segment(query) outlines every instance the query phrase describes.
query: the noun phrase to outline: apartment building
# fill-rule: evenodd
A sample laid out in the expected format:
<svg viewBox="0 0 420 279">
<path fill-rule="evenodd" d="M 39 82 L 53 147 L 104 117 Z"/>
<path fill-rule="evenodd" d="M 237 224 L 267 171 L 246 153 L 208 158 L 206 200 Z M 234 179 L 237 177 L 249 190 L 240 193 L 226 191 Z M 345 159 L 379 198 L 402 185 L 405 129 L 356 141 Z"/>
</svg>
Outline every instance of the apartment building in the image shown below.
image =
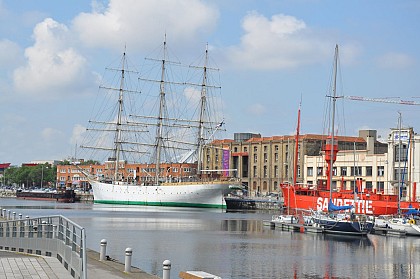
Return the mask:
<svg viewBox="0 0 420 279">
<path fill-rule="evenodd" d="M 245 133 L 236 133 L 233 140 L 223 140 L 215 141 L 204 149 L 205 157 L 203 164 L 205 170 L 221 170 L 229 168 L 231 175 L 240 178 L 251 196 L 262 195 L 279 191 L 279 184 L 283 182 L 290 182 L 294 181 L 295 169 L 296 164 L 296 183 L 302 183 L 306 182 L 304 170 L 305 166 L 304 156 L 318 156 L 322 150 L 326 136 L 322 135 L 308 134 L 299 136 L 298 145 L 298 151 L 296 152 L 296 136 L 283 136 L 263 137 L 259 134 Z M 359 132 L 359 137 L 337 137 L 340 150 L 346 150 L 350 149 L 366 150 L 369 145 L 369 153 L 385 153 L 387 149 L 387 145 L 376 141 L 375 133 L 363 130 Z"/>
</svg>

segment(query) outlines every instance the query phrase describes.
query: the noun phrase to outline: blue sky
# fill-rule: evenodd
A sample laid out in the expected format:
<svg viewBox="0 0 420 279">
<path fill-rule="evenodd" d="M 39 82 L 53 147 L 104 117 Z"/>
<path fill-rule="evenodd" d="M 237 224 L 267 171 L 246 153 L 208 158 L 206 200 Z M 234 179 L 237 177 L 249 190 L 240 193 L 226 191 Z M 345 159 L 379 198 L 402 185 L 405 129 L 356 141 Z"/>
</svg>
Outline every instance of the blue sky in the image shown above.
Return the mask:
<svg viewBox="0 0 420 279">
<path fill-rule="evenodd" d="M 220 69 L 227 137 L 232 139 L 235 132 L 251 132 L 269 136 L 291 134 L 295 132 L 298 105 L 302 99 L 301 133 L 322 133 L 325 101 L 330 84 L 335 44 L 340 48 L 340 82 L 338 94 L 377 98 L 398 97 L 405 100 L 420 101 L 411 97 L 420 97 L 420 31 L 420 1 L 397 1 L 386 0 L 370 1 L 272 0 L 223 0 L 218 1 L 184 0 L 171 0 L 49 1 L 0 0 L 0 114 L 2 121 L 0 128 L 0 162 L 10 162 L 17 165 L 34 160 L 59 160 L 71 156 L 86 126 L 98 89 L 98 77 L 110 62 L 118 58 L 127 46 L 127 53 L 139 61 L 161 44 L 166 32 L 168 45 L 182 60 L 191 61 L 209 44 L 212 57 Z M 402 113 L 404 126 L 413 126 L 415 131 L 420 130 L 419 106 L 407 106 L 370 102 L 343 101 L 342 108 L 345 135 L 356 135 L 359 129 L 376 129 L 385 139 L 391 127 L 396 127 L 398 112 Z"/>
</svg>

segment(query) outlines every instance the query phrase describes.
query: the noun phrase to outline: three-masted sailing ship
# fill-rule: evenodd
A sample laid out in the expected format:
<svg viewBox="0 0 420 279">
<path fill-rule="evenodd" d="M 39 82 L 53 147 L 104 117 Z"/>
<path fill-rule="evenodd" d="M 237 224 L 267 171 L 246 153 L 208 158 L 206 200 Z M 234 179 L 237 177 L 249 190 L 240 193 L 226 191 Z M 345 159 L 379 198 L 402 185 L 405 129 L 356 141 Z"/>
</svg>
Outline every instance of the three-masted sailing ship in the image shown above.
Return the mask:
<svg viewBox="0 0 420 279">
<path fill-rule="evenodd" d="M 211 100 L 209 93 L 212 89 L 220 89 L 220 86 L 208 84 L 210 70 L 218 70 L 208 66 L 208 48 L 206 48 L 203 66 L 188 66 L 188 71 L 200 71 L 199 82 L 189 80 L 169 81 L 174 76 L 167 70 L 172 66 L 180 66 L 178 62 L 172 62 L 167 57 L 167 48 L 165 39 L 160 59 L 146 59 L 147 63 L 159 65 L 145 75 L 128 69 L 126 54 L 122 56 L 120 69 L 113 69 L 117 74 L 118 79 L 117 86 L 100 86 L 108 92 L 105 94 L 117 96 L 114 106 L 107 109 L 115 112 L 115 116 L 106 121 L 90 121 L 88 131 L 101 136 L 90 144 L 83 144 L 81 148 L 112 152 L 106 163 L 112 171 L 113 175 L 101 176 L 94 174 L 86 174 L 92 187 L 95 203 L 165 206 L 226 208 L 224 196 L 241 185 L 238 180 L 229 176 L 235 172 L 228 168 L 213 170 L 208 169 L 202 170 L 203 160 L 203 150 L 210 148 L 207 144 L 214 140 L 215 134 L 222 129 L 223 118 L 216 119 L 212 118 L 212 112 L 219 112 L 210 107 Z M 122 169 L 128 157 L 126 154 L 138 154 L 137 162 L 143 163 L 149 167 L 142 169 L 134 169 L 124 176 Z M 182 165 L 195 166 L 195 171 L 186 177 L 172 177 L 167 170 L 172 166 L 181 167 Z M 137 75 L 138 84 L 151 84 L 151 86 L 132 88 L 127 87 L 129 74 Z M 175 99 L 175 86 L 182 87 L 181 97 L 185 102 L 189 98 L 186 105 Z M 138 112 L 127 108 L 132 104 Z M 139 172 L 147 173 L 147 177 L 139 176 Z M 110 147 L 103 146 L 108 143 Z"/>
</svg>

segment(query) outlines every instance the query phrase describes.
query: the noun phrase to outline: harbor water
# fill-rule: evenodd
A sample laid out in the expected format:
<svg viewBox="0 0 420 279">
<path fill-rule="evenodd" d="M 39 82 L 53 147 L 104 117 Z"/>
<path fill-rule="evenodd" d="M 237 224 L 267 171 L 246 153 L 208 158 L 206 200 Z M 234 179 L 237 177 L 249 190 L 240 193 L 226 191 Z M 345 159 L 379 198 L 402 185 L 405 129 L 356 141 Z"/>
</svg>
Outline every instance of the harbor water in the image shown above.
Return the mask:
<svg viewBox="0 0 420 279">
<path fill-rule="evenodd" d="M 99 252 L 101 239 L 108 240 L 107 255 L 124 263 L 124 250 L 129 247 L 133 249 L 132 265 L 140 268 L 147 272 L 162 277 L 162 264 L 165 259 L 172 262 L 171 278 L 177 278 L 180 271 L 201 270 L 225 278 L 237 279 L 252 278 L 409 278 L 420 278 L 420 237 L 398 237 L 371 235 L 367 237 L 349 237 L 286 231 L 271 228 L 263 225 L 263 220 L 271 219 L 272 212 L 227 212 L 223 210 L 113 205 L 86 203 L 63 204 L 54 202 L 19 200 L 12 198 L 0 198 L 0 207 L 25 216 L 36 217 L 52 215 L 62 215 L 86 228 L 87 247 Z"/>
</svg>

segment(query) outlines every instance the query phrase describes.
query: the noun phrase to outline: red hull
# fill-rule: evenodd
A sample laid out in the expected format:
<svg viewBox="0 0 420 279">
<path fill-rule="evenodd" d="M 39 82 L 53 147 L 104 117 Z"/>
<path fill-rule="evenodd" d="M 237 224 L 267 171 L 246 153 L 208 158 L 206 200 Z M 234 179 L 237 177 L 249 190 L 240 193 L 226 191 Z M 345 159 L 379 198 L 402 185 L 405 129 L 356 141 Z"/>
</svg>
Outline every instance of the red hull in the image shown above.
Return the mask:
<svg viewBox="0 0 420 279">
<path fill-rule="evenodd" d="M 398 214 L 398 195 L 380 194 L 381 193 L 366 192 L 357 194 L 358 199 L 354 203 L 354 196 L 352 191 L 332 192 L 332 200 L 335 205 L 354 205 L 356 213 L 374 215 L 381 215 Z M 327 211 L 330 192 L 325 190 L 321 190 L 305 188 L 299 186 L 293 187 L 292 185 L 282 184 L 281 187 L 284 199 L 284 205 L 292 209 L 309 209 Z M 416 209 L 420 209 L 420 202 L 414 202 L 400 201 L 400 207 L 403 211 L 411 206 Z"/>
</svg>

